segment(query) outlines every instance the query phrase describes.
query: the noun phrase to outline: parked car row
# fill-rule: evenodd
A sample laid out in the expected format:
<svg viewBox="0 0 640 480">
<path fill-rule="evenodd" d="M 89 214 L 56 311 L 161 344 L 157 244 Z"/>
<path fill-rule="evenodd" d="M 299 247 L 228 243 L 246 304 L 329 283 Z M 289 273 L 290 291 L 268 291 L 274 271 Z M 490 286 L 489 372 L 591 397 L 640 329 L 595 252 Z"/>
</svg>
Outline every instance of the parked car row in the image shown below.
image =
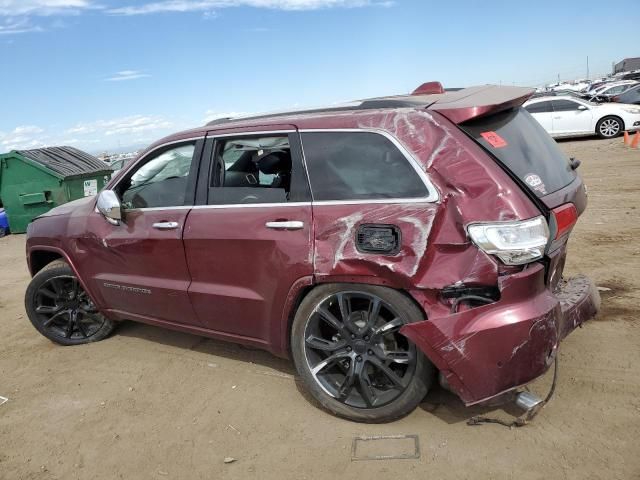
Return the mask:
<svg viewBox="0 0 640 480">
<path fill-rule="evenodd" d="M 563 96 L 545 96 L 532 98 L 524 104 L 525 109 L 534 117 L 551 136 L 556 138 L 561 137 L 592 135 L 597 135 L 602 138 L 612 138 L 620 134 L 624 131 L 635 131 L 640 130 L 640 106 L 617 103 L 596 103 L 573 96 L 565 95 Z"/>
</svg>

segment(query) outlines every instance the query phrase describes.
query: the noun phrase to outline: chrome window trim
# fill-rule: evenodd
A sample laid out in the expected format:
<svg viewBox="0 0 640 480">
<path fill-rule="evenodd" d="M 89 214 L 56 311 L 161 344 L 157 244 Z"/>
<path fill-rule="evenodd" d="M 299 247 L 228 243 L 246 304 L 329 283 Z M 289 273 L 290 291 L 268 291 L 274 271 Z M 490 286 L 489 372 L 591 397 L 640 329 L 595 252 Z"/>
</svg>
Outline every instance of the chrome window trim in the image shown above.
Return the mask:
<svg viewBox="0 0 640 480">
<path fill-rule="evenodd" d="M 213 139 L 229 137 L 233 137 L 304 133 L 312 133 L 316 132 L 327 133 L 335 132 L 372 133 L 381 135 L 393 143 L 408 161 L 414 170 L 422 180 L 429 193 L 427 197 L 403 198 L 364 199 L 340 200 L 313 200 L 309 202 L 287 202 L 243 204 L 199 205 L 141 208 L 126 210 L 127 212 L 193 209 L 257 208 L 274 207 L 326 206 L 349 205 L 380 204 L 433 203 L 438 203 L 440 199 L 440 194 L 438 190 L 421 167 L 411 152 L 393 135 L 386 130 L 374 128 L 348 128 L 336 129 L 331 128 L 327 129 L 314 129 L 253 131 L 218 134 L 210 131 L 205 135 L 177 140 L 159 145 L 151 150 L 127 168 L 123 177 L 135 166 L 157 150 L 171 145 L 204 139 Z M 302 159 L 309 186 L 311 188 L 308 169 L 304 152 L 304 144 L 301 137 Z"/>
<path fill-rule="evenodd" d="M 341 133 L 371 133 L 378 134 L 386 138 L 393 143 L 408 161 L 423 182 L 428 194 L 426 197 L 417 197 L 409 199 L 398 198 L 396 199 L 370 199 L 336 200 L 314 201 L 314 204 L 352 204 L 375 203 L 402 203 L 417 202 L 438 203 L 440 199 L 440 193 L 413 155 L 396 137 L 389 132 L 383 129 L 373 128 L 348 128 L 338 129 L 331 128 L 327 129 L 298 129 L 299 134 L 316 132 L 323 133 L 330 133 L 334 132 Z M 303 162 L 309 176 L 304 150 L 304 143 L 301 136 L 301 141 L 303 153 Z M 309 184 L 311 189 L 312 199 L 313 197 L 313 190 L 309 177 Z"/>
<path fill-rule="evenodd" d="M 272 135 L 285 134 L 296 133 L 296 129 L 291 129 L 289 130 L 282 130 L 260 131 L 254 131 L 240 132 L 230 133 L 218 134 L 214 131 L 208 131 L 206 137 L 208 139 L 212 139 L 228 137 L 236 137 L 253 136 Z M 236 127 L 239 128 L 245 128 L 243 127 Z"/>
<path fill-rule="evenodd" d="M 218 209 L 241 208 L 248 208 L 271 207 L 291 207 L 312 206 L 312 202 L 278 202 L 276 203 L 263 203 L 241 204 L 230 204 L 208 205 L 197 205 L 190 208 L 194 209 Z"/>
</svg>

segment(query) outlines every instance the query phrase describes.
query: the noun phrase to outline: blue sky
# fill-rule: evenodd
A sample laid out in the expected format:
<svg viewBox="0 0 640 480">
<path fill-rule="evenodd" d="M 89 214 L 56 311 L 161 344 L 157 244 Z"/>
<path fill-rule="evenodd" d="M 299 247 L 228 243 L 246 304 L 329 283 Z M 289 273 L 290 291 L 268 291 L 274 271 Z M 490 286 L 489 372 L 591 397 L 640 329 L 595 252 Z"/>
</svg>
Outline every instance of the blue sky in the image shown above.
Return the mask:
<svg viewBox="0 0 640 480">
<path fill-rule="evenodd" d="M 408 92 L 424 81 L 439 80 L 447 87 L 491 83 L 537 85 L 555 80 L 585 77 L 587 54 L 592 74 L 609 73 L 612 62 L 631 56 L 640 56 L 640 32 L 637 17 L 594 1 L 559 2 L 384 0 L 0 0 L 0 151 L 66 143 L 93 152 L 148 143 L 168 133 L 203 124 L 206 119 L 231 113 L 250 113 L 345 101 L 365 97 Z"/>
</svg>

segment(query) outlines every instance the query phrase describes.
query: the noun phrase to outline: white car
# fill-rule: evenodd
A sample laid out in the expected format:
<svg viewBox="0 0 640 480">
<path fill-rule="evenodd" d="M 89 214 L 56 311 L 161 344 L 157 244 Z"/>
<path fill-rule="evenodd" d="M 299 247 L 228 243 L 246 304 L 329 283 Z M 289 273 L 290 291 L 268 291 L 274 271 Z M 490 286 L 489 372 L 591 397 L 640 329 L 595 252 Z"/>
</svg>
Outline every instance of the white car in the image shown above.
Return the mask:
<svg viewBox="0 0 640 480">
<path fill-rule="evenodd" d="M 588 90 L 585 94 L 591 97 L 595 97 L 603 95 L 611 96 L 620 94 L 632 86 L 633 86 L 639 83 L 634 80 L 622 80 L 624 81 L 610 82 L 606 83 L 592 90 Z"/>
<path fill-rule="evenodd" d="M 628 104 L 614 103 L 597 104 L 571 96 L 547 96 L 534 98 L 525 102 L 524 107 L 541 125 L 553 138 L 589 135 L 597 135 L 603 138 L 613 138 L 625 130 L 630 131 L 640 130 L 640 106 Z"/>
</svg>

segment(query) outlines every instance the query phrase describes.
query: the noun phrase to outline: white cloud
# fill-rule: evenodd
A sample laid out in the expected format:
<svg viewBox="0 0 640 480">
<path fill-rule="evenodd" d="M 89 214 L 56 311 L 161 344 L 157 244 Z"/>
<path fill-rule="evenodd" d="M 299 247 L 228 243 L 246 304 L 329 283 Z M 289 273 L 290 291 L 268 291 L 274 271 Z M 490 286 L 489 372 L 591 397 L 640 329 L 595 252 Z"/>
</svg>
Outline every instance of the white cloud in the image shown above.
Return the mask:
<svg viewBox="0 0 640 480">
<path fill-rule="evenodd" d="M 393 1 L 367 0 L 161 0 L 140 5 L 119 7 L 107 10 L 110 14 L 121 15 L 137 15 L 170 12 L 184 12 L 207 11 L 218 9 L 234 7 L 250 7 L 293 11 L 298 10 L 312 10 L 341 7 L 348 8 L 375 6 L 381 6 L 388 7 L 394 5 Z"/>
<path fill-rule="evenodd" d="M 99 8 L 92 4 L 91 0 L 0 0 L 0 16 L 42 15 L 43 16 L 58 14 L 74 14 L 90 8 Z"/>
<path fill-rule="evenodd" d="M 76 124 L 76 126 L 66 130 L 65 134 L 76 136 L 97 133 L 106 136 L 110 136 L 119 135 L 124 136 L 165 129 L 172 127 L 172 123 L 162 117 L 157 116 L 134 115 L 130 116 L 108 120 L 100 120 L 92 122 Z"/>
<path fill-rule="evenodd" d="M 123 81 L 132 80 L 149 77 L 152 75 L 140 71 L 134 70 L 123 70 L 116 73 L 110 77 L 105 80 L 108 81 Z"/>
<path fill-rule="evenodd" d="M 45 145 L 46 136 L 40 135 L 45 131 L 41 128 L 33 125 L 28 125 L 26 126 L 19 126 L 10 132 L 6 133 L 0 132 L 0 151 L 3 152 L 20 149 L 38 148 Z"/>
<path fill-rule="evenodd" d="M 3 22 L 0 22 L 0 35 L 10 35 L 31 32 L 43 30 L 39 26 L 34 25 L 27 19 L 8 19 Z"/>
</svg>

